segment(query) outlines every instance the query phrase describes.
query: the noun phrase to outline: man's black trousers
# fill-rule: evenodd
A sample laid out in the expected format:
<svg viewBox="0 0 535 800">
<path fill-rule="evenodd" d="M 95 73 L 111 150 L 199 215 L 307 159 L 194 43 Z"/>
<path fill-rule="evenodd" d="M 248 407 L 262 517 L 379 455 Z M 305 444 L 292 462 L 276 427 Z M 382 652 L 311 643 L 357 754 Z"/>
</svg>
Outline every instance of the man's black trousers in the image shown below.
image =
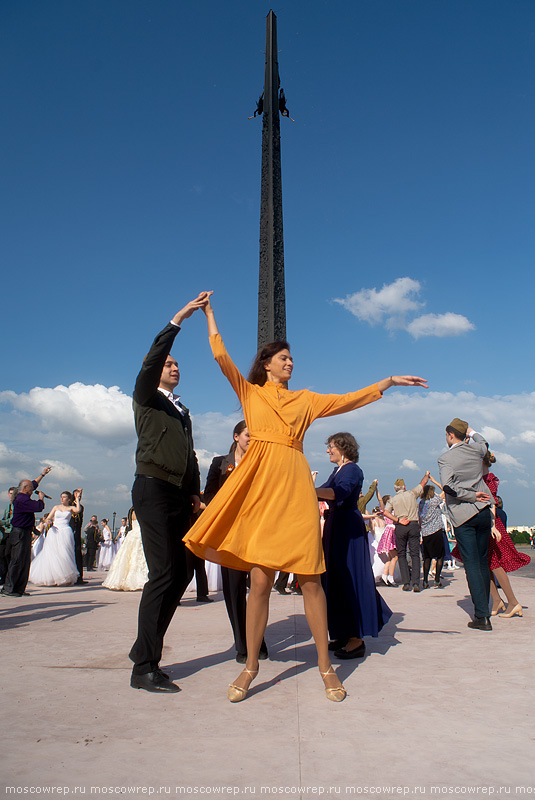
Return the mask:
<svg viewBox="0 0 535 800">
<path fill-rule="evenodd" d="M 142 674 L 150 672 L 157 668 L 162 654 L 164 636 L 187 584 L 187 574 L 185 546 L 182 540 L 189 527 L 191 511 L 191 499 L 179 487 L 156 478 L 137 475 L 131 492 L 134 508 L 140 526 L 144 551 L 148 567 L 148 580 L 143 589 L 138 616 L 138 637 L 130 652 L 130 657 L 134 664 L 134 674 Z"/>
</svg>

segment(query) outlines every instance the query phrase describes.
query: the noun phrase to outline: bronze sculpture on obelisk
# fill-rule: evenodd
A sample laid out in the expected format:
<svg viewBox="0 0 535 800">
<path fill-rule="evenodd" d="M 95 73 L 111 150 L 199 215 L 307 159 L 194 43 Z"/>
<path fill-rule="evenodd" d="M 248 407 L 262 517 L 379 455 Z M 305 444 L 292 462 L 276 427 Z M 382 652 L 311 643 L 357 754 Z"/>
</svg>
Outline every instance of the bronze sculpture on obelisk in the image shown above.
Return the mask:
<svg viewBox="0 0 535 800">
<path fill-rule="evenodd" d="M 267 342 L 286 339 L 286 321 L 282 197 L 280 134 L 280 115 L 289 116 L 286 106 L 284 94 L 280 87 L 277 52 L 277 31 L 275 14 L 270 10 L 266 22 L 266 41 L 264 91 L 259 100 L 255 115 L 263 113 L 261 191 L 259 281 L 258 310 L 258 348 L 263 347 Z"/>
</svg>

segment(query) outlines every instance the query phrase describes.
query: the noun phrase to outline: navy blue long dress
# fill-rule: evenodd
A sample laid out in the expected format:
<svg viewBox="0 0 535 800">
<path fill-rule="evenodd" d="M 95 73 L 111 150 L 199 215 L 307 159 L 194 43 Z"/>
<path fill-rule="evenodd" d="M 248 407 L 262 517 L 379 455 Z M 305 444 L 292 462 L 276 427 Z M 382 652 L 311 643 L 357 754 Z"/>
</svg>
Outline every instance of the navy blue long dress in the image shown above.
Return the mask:
<svg viewBox="0 0 535 800">
<path fill-rule="evenodd" d="M 393 614 L 376 589 L 370 558 L 367 535 L 364 522 L 357 506 L 363 482 L 363 472 L 355 462 L 348 462 L 340 468 L 336 468 L 322 488 L 332 488 L 335 494 L 335 501 L 329 501 L 330 511 L 324 527 L 323 539 L 326 567 L 322 580 L 327 600 L 327 610 L 329 634 L 331 639 L 370 636 L 377 637 L 379 632 Z"/>
</svg>

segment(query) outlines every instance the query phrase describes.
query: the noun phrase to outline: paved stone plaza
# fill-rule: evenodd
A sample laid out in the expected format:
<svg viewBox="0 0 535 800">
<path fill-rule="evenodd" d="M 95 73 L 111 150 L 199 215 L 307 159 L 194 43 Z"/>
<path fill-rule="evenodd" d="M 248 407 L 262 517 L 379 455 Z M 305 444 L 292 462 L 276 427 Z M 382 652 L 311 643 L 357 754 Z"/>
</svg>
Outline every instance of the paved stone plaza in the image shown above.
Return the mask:
<svg viewBox="0 0 535 800">
<path fill-rule="evenodd" d="M 1 794 L 84 794 L 94 796 L 171 796 L 217 794 L 308 797 L 320 794 L 429 797 L 434 794 L 499 793 L 515 796 L 535 793 L 533 758 L 535 584 L 532 564 L 511 576 L 518 597 L 524 608 L 524 618 L 494 619 L 492 634 L 466 628 L 470 606 L 463 569 L 445 575 L 445 588 L 413 594 L 387 588 L 381 590 L 395 614 L 378 639 L 367 639 L 368 657 L 340 664 L 339 671 L 349 693 L 343 704 L 328 702 L 314 660 L 314 649 L 303 614 L 302 597 L 272 594 L 271 615 L 266 637 L 270 653 L 247 700 L 234 706 L 226 700 L 226 687 L 238 674 L 222 594 L 217 593 L 213 604 L 199 605 L 192 594 L 186 596 L 169 630 L 162 664 L 183 690 L 177 694 L 160 696 L 129 688 L 131 665 L 126 655 L 134 638 L 139 593 L 115 593 L 102 588 L 99 572 L 84 587 L 40 588 L 29 586 L 30 598 L 0 598 L 2 715 L 3 741 Z"/>
</svg>

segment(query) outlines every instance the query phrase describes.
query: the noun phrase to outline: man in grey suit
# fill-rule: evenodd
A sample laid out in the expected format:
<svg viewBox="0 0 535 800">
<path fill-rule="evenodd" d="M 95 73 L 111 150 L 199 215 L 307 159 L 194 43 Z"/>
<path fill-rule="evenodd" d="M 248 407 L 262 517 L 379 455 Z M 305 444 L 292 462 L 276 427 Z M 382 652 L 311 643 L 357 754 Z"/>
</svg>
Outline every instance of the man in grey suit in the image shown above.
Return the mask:
<svg viewBox="0 0 535 800">
<path fill-rule="evenodd" d="M 446 438 L 449 450 L 438 459 L 440 478 L 445 494 L 447 509 L 454 528 L 456 539 L 465 568 L 468 585 L 474 606 L 474 619 L 467 624 L 470 628 L 488 631 L 492 630 L 489 613 L 490 573 L 488 562 L 488 548 L 492 524 L 491 505 L 494 501 L 483 479 L 483 458 L 487 452 L 487 444 L 482 436 L 469 427 L 467 422 L 456 418 L 446 428 Z"/>
</svg>

